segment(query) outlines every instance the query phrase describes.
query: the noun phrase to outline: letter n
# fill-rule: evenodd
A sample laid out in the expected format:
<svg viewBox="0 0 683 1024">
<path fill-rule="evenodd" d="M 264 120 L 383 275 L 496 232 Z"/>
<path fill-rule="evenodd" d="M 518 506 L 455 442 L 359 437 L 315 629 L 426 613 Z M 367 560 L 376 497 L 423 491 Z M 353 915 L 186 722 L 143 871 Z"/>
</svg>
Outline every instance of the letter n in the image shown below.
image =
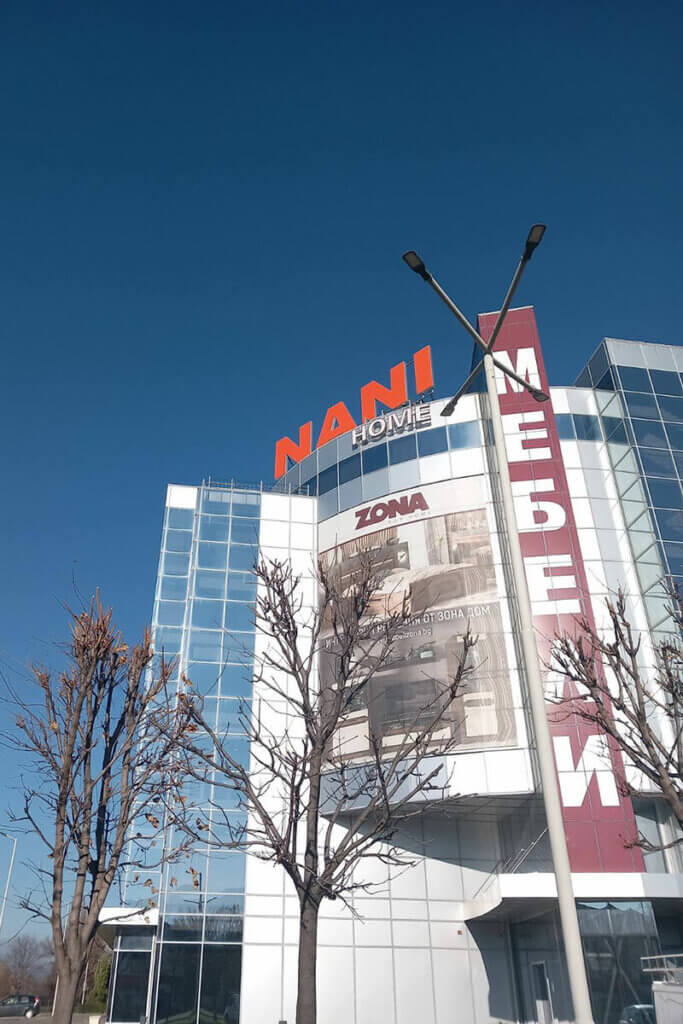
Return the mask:
<svg viewBox="0 0 683 1024">
<path fill-rule="evenodd" d="M 312 453 L 312 421 L 300 426 L 298 445 L 288 437 L 283 437 L 276 442 L 274 475 L 277 480 L 287 471 L 287 458 L 291 459 L 295 464 Z"/>
<path fill-rule="evenodd" d="M 390 386 L 386 387 L 373 380 L 361 388 L 361 418 L 363 422 L 374 419 L 376 415 L 376 404 L 378 400 L 386 407 L 393 409 L 404 404 L 407 400 L 407 385 L 406 366 L 405 362 L 401 362 L 392 368 L 390 372 Z"/>
</svg>

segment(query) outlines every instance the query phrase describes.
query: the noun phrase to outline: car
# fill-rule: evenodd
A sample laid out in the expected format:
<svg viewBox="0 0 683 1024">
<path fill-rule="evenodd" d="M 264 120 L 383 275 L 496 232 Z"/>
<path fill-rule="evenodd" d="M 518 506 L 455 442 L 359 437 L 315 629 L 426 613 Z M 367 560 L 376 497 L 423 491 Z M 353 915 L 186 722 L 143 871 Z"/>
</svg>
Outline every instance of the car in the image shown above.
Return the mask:
<svg viewBox="0 0 683 1024">
<path fill-rule="evenodd" d="M 0 1017 L 18 1017 L 22 1016 L 29 1019 L 37 1015 L 40 1010 L 40 1000 L 36 995 L 17 994 L 7 997 L 0 1001 Z"/>
<path fill-rule="evenodd" d="M 619 1018 L 619 1024 L 654 1024 L 655 1019 L 654 1008 L 652 1004 L 632 1004 L 622 1009 Z"/>
</svg>

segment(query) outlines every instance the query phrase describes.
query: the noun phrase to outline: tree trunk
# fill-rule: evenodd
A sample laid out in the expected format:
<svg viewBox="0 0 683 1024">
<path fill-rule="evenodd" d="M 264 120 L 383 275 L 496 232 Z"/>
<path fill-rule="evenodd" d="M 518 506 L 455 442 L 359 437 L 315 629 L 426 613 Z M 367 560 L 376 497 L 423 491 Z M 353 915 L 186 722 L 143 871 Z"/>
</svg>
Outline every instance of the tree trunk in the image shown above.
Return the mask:
<svg viewBox="0 0 683 1024">
<path fill-rule="evenodd" d="M 71 1024 L 72 1017 L 76 1000 L 79 981 L 79 974 L 74 971 L 65 972 L 58 974 L 52 1019 L 52 1024 Z"/>
<path fill-rule="evenodd" d="M 317 960 L 317 936 L 319 905 L 308 900 L 304 904 L 300 910 L 299 947 L 298 956 L 298 982 L 296 1016 L 296 1024 L 317 1024 L 316 964 Z"/>
</svg>

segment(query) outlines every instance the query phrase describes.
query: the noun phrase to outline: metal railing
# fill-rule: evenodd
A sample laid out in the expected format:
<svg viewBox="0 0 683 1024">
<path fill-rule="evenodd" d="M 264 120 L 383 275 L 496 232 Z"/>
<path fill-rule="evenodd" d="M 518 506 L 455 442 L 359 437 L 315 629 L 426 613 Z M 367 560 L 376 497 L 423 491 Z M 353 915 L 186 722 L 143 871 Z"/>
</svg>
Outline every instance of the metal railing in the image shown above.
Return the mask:
<svg viewBox="0 0 683 1024">
<path fill-rule="evenodd" d="M 683 985 L 683 952 L 674 954 L 663 954 L 645 957 L 641 957 L 641 968 L 643 972 L 653 975 L 653 981 L 665 981 L 671 983 Z"/>
</svg>

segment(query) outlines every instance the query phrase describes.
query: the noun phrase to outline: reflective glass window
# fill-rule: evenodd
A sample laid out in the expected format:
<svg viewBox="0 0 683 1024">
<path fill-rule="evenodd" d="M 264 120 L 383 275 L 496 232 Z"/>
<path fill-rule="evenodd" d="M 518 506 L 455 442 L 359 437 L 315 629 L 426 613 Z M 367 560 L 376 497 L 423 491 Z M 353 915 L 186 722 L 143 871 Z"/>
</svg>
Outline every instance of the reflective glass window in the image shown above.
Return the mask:
<svg viewBox="0 0 683 1024">
<path fill-rule="evenodd" d="M 340 485 L 339 490 L 339 503 L 340 511 L 350 508 L 360 503 L 362 499 L 362 487 L 360 476 L 356 479 Z"/>
<path fill-rule="evenodd" d="M 672 574 L 677 575 L 683 574 L 683 544 L 678 543 L 666 543 L 664 547 L 665 554 Z"/>
<path fill-rule="evenodd" d="M 219 691 L 219 680 L 221 673 L 221 667 L 218 663 L 198 662 L 189 662 L 186 674 L 192 684 L 194 690 L 199 694 L 203 696 L 212 694 L 217 695 Z"/>
<path fill-rule="evenodd" d="M 258 555 L 258 550 L 256 546 L 246 545 L 238 545 L 234 546 L 230 544 L 229 563 L 230 570 L 248 571 L 253 569 Z"/>
<path fill-rule="evenodd" d="M 338 512 L 338 490 L 335 488 L 330 491 L 320 496 L 318 505 L 319 517 L 321 521 L 326 519 Z"/>
<path fill-rule="evenodd" d="M 145 1014 L 150 963 L 150 952 L 118 952 L 116 964 L 116 974 L 111 1015 L 111 1020 L 115 1022 L 129 1022 L 138 1020 Z"/>
<path fill-rule="evenodd" d="M 191 530 L 193 525 L 194 511 L 190 509 L 183 509 L 169 508 L 168 513 L 168 526 L 172 528 L 179 529 Z"/>
<path fill-rule="evenodd" d="M 679 451 L 683 451 L 683 425 L 680 425 L 666 422 L 665 427 L 669 442 L 672 448 Z"/>
<path fill-rule="evenodd" d="M 189 659 L 198 661 L 219 662 L 221 659 L 221 633 L 217 631 L 213 631 L 192 629 L 190 637 L 189 652 Z"/>
<path fill-rule="evenodd" d="M 256 493 L 252 494 L 239 492 L 235 491 L 232 497 L 232 515 L 235 516 L 251 518 L 258 518 L 260 514 L 260 494 Z"/>
<path fill-rule="evenodd" d="M 466 422 L 453 424 L 448 427 L 448 431 L 451 448 L 456 449 L 475 447 L 480 444 L 480 440 L 479 427 L 477 421 L 468 421 Z"/>
<path fill-rule="evenodd" d="M 201 948 L 198 944 L 163 944 L 160 963 L 156 1021 L 160 1024 L 176 1024 L 180 1021 L 188 1023 L 196 1020 L 200 956 Z"/>
<path fill-rule="evenodd" d="M 220 691 L 222 697 L 251 697 L 253 667 L 243 663 L 241 664 L 228 664 L 224 666 L 221 674 Z"/>
<path fill-rule="evenodd" d="M 652 503 L 655 507 L 664 508 L 680 509 L 683 508 L 681 489 L 679 483 L 675 480 L 648 478 L 647 482 L 650 493 Z"/>
<path fill-rule="evenodd" d="M 574 414 L 573 416 L 577 440 L 600 441 L 601 437 L 600 424 L 597 416 Z"/>
<path fill-rule="evenodd" d="M 608 361 L 604 346 L 602 344 L 597 350 L 589 362 L 588 365 L 592 379 L 594 382 L 599 380 L 605 373 L 608 369 Z"/>
<path fill-rule="evenodd" d="M 389 442 L 388 446 L 389 450 L 389 461 L 391 465 L 395 465 L 415 459 L 417 455 L 416 438 L 414 434 L 397 438 Z"/>
<path fill-rule="evenodd" d="M 193 603 L 192 612 L 192 625 L 196 627 L 211 629 L 221 629 L 223 624 L 223 601 L 195 599 Z"/>
<path fill-rule="evenodd" d="M 187 587 L 187 582 L 185 578 L 176 576 L 165 576 L 161 578 L 160 595 L 161 599 L 180 600 L 185 601 Z"/>
<path fill-rule="evenodd" d="M 649 377 L 647 372 L 644 368 L 636 367 L 618 366 L 619 375 L 623 389 L 636 391 L 647 392 L 652 390 Z"/>
<path fill-rule="evenodd" d="M 575 439 L 576 435 L 572 416 L 569 414 L 556 414 L 555 418 L 557 427 L 558 435 L 560 440 L 568 440 Z"/>
<path fill-rule="evenodd" d="M 189 555 L 185 554 L 166 552 L 164 556 L 163 565 L 163 570 L 165 574 L 174 575 L 187 575 L 189 564 Z"/>
<path fill-rule="evenodd" d="M 636 439 L 638 444 L 647 447 L 667 448 L 667 443 L 663 427 L 660 422 L 643 420 L 632 420 L 632 425 Z"/>
<path fill-rule="evenodd" d="M 650 373 L 654 390 L 657 395 L 669 395 L 674 396 L 683 394 L 683 388 L 680 375 L 674 371 L 655 370 L 651 368 Z"/>
<path fill-rule="evenodd" d="M 167 551 L 180 552 L 189 552 L 192 542 L 192 533 L 188 531 L 182 531 L 170 529 L 166 531 L 165 540 L 165 547 Z"/>
<path fill-rule="evenodd" d="M 240 1012 L 241 946 L 232 946 L 211 945 L 203 949 L 203 962 L 199 1018 L 202 1024 L 239 1024 Z M 207 918 L 207 941 L 212 941 L 211 934 L 213 927 Z"/>
<path fill-rule="evenodd" d="M 154 647 L 156 651 L 161 652 L 162 650 L 167 654 L 179 653 L 182 639 L 182 629 L 168 626 L 157 626 L 154 632 Z"/>
<path fill-rule="evenodd" d="M 389 487 L 388 468 L 381 469 L 364 475 L 362 479 L 362 495 L 364 500 L 371 500 L 377 497 L 387 494 Z"/>
<path fill-rule="evenodd" d="M 661 536 L 664 541 L 672 541 L 683 542 L 683 516 L 680 509 L 658 509 L 655 510 L 655 515 L 658 523 Z"/>
<path fill-rule="evenodd" d="M 252 573 L 248 573 L 231 571 L 228 576 L 227 593 L 228 598 L 232 600 L 255 601 L 257 584 L 256 576 Z"/>
<path fill-rule="evenodd" d="M 632 418 L 660 419 L 659 409 L 653 395 L 630 392 L 625 392 L 624 398 L 630 414 Z"/>
<path fill-rule="evenodd" d="M 617 417 L 603 417 L 602 421 L 607 441 L 614 444 L 627 444 L 628 442 L 624 421 Z"/>
<path fill-rule="evenodd" d="M 223 916 L 211 915 L 206 917 L 205 932 L 205 942 L 218 943 L 242 943 L 243 921 L 242 916 Z M 209 896 L 207 911 L 212 910 Z"/>
<path fill-rule="evenodd" d="M 201 540 L 205 540 L 227 542 L 228 536 L 229 518 L 224 516 L 202 515 L 200 521 L 199 535 Z"/>
<path fill-rule="evenodd" d="M 163 942 L 201 942 L 203 920 L 200 916 L 203 898 L 199 894 L 196 899 L 188 897 L 188 911 L 194 910 L 195 914 L 172 915 L 166 914 L 164 921 Z"/>
<path fill-rule="evenodd" d="M 301 492 L 310 496 L 315 496 L 317 493 L 317 478 L 318 477 L 314 476 L 302 482 L 301 488 Z"/>
<path fill-rule="evenodd" d="M 361 473 L 361 465 L 360 454 L 355 454 L 339 463 L 339 483 L 344 484 L 359 477 Z"/>
<path fill-rule="evenodd" d="M 669 477 L 676 477 L 673 460 L 669 452 L 654 449 L 640 448 L 639 452 L 643 465 L 644 470 L 647 475 Z"/>
<path fill-rule="evenodd" d="M 184 617 L 185 603 L 178 601 L 173 602 L 165 601 L 159 601 L 157 607 L 157 621 L 161 624 L 175 626 L 182 626 Z"/>
<path fill-rule="evenodd" d="M 386 444 L 377 444 L 367 448 L 362 451 L 362 459 L 363 473 L 368 474 L 374 472 L 387 466 L 388 462 L 388 454 Z"/>
<path fill-rule="evenodd" d="M 683 480 L 683 453 L 679 452 L 674 452 L 673 455 L 678 472 L 679 477 Z"/>
<path fill-rule="evenodd" d="M 258 543 L 259 527 L 259 523 L 253 520 L 245 519 L 233 519 L 231 528 L 230 539 L 231 544 L 235 543 L 256 545 Z"/>
<path fill-rule="evenodd" d="M 200 542 L 198 545 L 198 559 L 197 563 L 200 568 L 223 569 L 226 567 L 227 559 L 227 544 L 207 542 Z"/>
<path fill-rule="evenodd" d="M 225 628 L 231 631 L 252 631 L 255 629 L 254 620 L 254 611 L 247 603 L 228 601 L 225 605 Z"/>
<path fill-rule="evenodd" d="M 670 396 L 659 396 L 658 400 L 663 420 L 675 423 L 683 423 L 683 398 Z"/>
<path fill-rule="evenodd" d="M 448 442 L 447 431 L 445 427 L 436 428 L 420 432 L 417 435 L 418 450 L 421 457 L 444 452 L 448 450 Z"/>
<path fill-rule="evenodd" d="M 614 391 L 615 387 L 613 377 L 610 369 L 608 369 L 595 385 L 596 390 L 609 391 Z"/>
<path fill-rule="evenodd" d="M 230 511 L 230 491 L 209 490 L 205 490 L 202 495 L 201 508 L 202 512 L 223 515 L 228 515 Z"/>
<path fill-rule="evenodd" d="M 319 494 L 323 495 L 336 488 L 337 486 L 337 465 L 333 465 L 319 473 L 318 488 Z"/>
<path fill-rule="evenodd" d="M 209 881 L 208 888 L 213 891 L 221 892 L 240 891 L 244 889 L 245 861 L 245 856 L 244 852 L 219 850 L 213 849 L 210 854 L 208 875 Z"/>
<path fill-rule="evenodd" d="M 225 584 L 225 576 L 223 572 L 215 571 L 206 571 L 198 570 L 195 574 L 195 596 L 202 598 L 211 598 L 218 599 L 223 597 Z"/>
</svg>

